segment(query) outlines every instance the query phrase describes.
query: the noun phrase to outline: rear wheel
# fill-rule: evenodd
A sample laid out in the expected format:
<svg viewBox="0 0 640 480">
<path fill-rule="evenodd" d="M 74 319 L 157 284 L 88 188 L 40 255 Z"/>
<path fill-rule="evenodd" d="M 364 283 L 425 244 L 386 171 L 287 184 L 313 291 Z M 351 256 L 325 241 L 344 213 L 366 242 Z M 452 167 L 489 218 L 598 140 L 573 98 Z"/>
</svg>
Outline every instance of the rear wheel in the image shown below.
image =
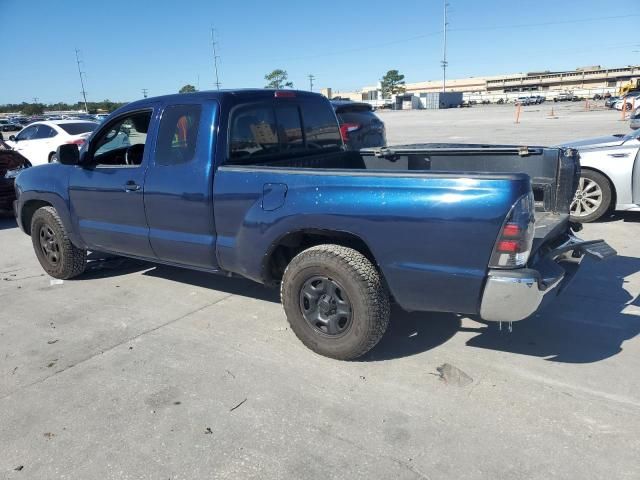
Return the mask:
<svg viewBox="0 0 640 480">
<path fill-rule="evenodd" d="M 66 231 L 59 216 L 53 207 L 42 207 L 34 213 L 31 223 L 31 231 L 32 243 L 37 257 L 42 267 L 50 276 L 60 279 L 69 279 L 77 276 L 84 272 L 86 264 L 86 258 L 87 252 L 74 246 L 69 239 Z"/>
<path fill-rule="evenodd" d="M 601 174 L 597 172 L 589 170 L 582 170 L 581 177 L 571 205 L 571 221 L 586 223 L 592 222 L 602 217 L 611 207 L 612 194 L 610 182 Z"/>
<path fill-rule="evenodd" d="M 369 260 L 356 250 L 338 245 L 319 245 L 308 249 L 297 255 L 286 268 L 281 285 L 281 298 L 286 315 L 293 331 L 307 347 L 319 354 L 341 360 L 351 360 L 363 355 L 376 345 L 386 330 L 389 320 L 389 298 L 379 273 Z"/>
</svg>

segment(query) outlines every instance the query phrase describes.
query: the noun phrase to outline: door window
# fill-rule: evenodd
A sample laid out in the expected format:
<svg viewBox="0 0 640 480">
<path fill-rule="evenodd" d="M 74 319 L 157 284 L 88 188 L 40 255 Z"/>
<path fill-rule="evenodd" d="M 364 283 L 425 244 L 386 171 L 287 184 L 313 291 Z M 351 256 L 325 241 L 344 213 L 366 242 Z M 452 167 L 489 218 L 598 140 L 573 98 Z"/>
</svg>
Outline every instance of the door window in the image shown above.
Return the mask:
<svg viewBox="0 0 640 480">
<path fill-rule="evenodd" d="M 93 160 L 96 165 L 121 166 L 135 167 L 142 163 L 149 126 L 151 121 L 152 111 L 142 111 L 133 113 L 120 117 L 111 123 L 96 136 L 95 140 L 91 142 L 94 150 Z"/>
<path fill-rule="evenodd" d="M 45 139 L 54 137 L 58 134 L 53 128 L 47 125 L 41 124 L 37 126 L 37 130 L 32 139 Z"/>
<path fill-rule="evenodd" d="M 201 105 L 173 105 L 167 107 L 163 113 L 158 132 L 158 137 L 155 155 L 155 162 L 159 165 L 170 165 L 183 164 L 189 162 L 194 158 L 198 135 L 198 131 L 200 123 L 201 109 Z"/>
<path fill-rule="evenodd" d="M 15 138 L 19 141 L 31 140 L 37 132 L 38 126 L 39 125 L 33 125 L 27 127 L 19 133 Z"/>
</svg>

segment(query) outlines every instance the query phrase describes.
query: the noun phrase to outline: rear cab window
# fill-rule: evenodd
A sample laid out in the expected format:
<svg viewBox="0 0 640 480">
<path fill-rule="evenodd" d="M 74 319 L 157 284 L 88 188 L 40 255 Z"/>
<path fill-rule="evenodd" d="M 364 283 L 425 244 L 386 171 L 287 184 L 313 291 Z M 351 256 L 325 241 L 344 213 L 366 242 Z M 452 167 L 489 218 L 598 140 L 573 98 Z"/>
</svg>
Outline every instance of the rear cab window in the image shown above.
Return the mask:
<svg viewBox="0 0 640 480">
<path fill-rule="evenodd" d="M 276 100 L 238 106 L 232 111 L 229 133 L 229 150 L 227 164 L 249 165 L 254 164 L 267 164 L 280 159 L 341 151 L 343 145 L 335 115 L 331 107 L 320 99 L 301 98 L 301 99 L 278 101 Z"/>
</svg>

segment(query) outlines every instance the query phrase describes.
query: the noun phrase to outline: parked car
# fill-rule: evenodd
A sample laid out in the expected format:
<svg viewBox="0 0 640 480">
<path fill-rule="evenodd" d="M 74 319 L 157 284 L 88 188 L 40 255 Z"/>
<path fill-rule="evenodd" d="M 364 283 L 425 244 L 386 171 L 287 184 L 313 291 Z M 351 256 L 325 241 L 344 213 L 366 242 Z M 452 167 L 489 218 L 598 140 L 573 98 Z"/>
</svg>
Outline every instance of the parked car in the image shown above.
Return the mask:
<svg viewBox="0 0 640 480">
<path fill-rule="evenodd" d="M 487 321 L 510 322 L 528 318 L 563 288 L 585 254 L 599 259 L 616 254 L 604 241 L 584 242 L 572 235 L 568 214 L 579 171 L 578 155 L 573 150 L 508 146 L 424 144 L 346 152 L 335 113 L 326 97 L 308 92 L 259 89 L 172 95 L 141 100 L 120 108 L 91 135 L 80 151 L 67 143 L 58 148 L 60 163 L 27 169 L 17 179 L 16 217 L 20 228 L 32 238 L 35 255 L 48 275 L 67 280 L 83 273 L 88 249 L 225 275 L 237 275 L 280 288 L 282 302 L 291 328 L 304 344 L 320 354 L 339 359 L 353 359 L 369 351 L 381 338 L 389 323 L 390 297 L 399 307 L 413 311 L 442 311 L 478 315 Z M 128 125 L 134 141 L 127 148 L 109 145 L 124 125 Z"/>
<path fill-rule="evenodd" d="M 574 95 L 570 92 L 559 92 L 554 96 L 553 101 L 555 102 L 572 101 Z"/>
<path fill-rule="evenodd" d="M 640 129 L 640 107 L 637 107 L 630 117 L 630 128 L 634 130 L 639 129 Z"/>
<path fill-rule="evenodd" d="M 517 105 L 527 106 L 532 104 L 532 101 L 530 97 L 524 96 L 520 96 L 522 97 L 519 97 L 513 102 Z"/>
<path fill-rule="evenodd" d="M 373 111 L 373 107 L 367 103 L 362 102 L 342 101 L 330 101 L 333 107 L 340 125 L 340 131 L 344 142 L 348 149 L 353 150 L 370 147 L 379 147 L 386 146 L 386 135 L 384 123 L 379 118 Z"/>
<path fill-rule="evenodd" d="M 46 121 L 33 123 L 24 128 L 19 134 L 10 136 L 7 143 L 15 150 L 19 152 L 28 159 L 35 166 L 57 161 L 56 149 L 59 145 L 66 144 L 82 145 L 91 132 L 98 126 L 98 122 L 64 120 L 62 121 Z"/>
<path fill-rule="evenodd" d="M 617 96 L 609 96 L 605 101 L 605 107 L 612 108 L 613 108 L 615 103 L 621 98 Z"/>
<path fill-rule="evenodd" d="M 30 162 L 17 152 L 13 151 L 3 140 L 0 133 L 0 212 L 13 211 L 13 203 L 16 198 L 14 183 L 16 176 L 25 169 L 31 166 Z"/>
<path fill-rule="evenodd" d="M 624 211 L 640 211 L 640 130 L 635 130 L 627 135 L 613 135 L 566 143 L 563 147 L 576 149 L 580 152 L 581 174 L 580 182 L 571 205 L 571 216 L 574 221 L 585 222 L 591 222 L 600 218 L 608 212 L 613 210 Z"/>
<path fill-rule="evenodd" d="M 5 132 L 9 132 L 18 131 L 22 129 L 23 127 L 19 124 L 10 121 L 6 119 L 0 119 L 0 131 Z"/>
</svg>

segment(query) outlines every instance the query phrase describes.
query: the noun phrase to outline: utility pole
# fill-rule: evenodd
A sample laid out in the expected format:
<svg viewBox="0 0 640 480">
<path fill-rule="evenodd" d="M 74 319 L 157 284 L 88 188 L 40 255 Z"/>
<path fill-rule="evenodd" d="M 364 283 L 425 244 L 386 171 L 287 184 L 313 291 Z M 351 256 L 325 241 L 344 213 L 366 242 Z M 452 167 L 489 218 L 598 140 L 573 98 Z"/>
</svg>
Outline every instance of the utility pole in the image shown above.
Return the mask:
<svg viewBox="0 0 640 480">
<path fill-rule="evenodd" d="M 36 97 L 33 97 L 33 101 L 35 105 L 36 104 L 38 103 L 38 99 L 40 98 Z"/>
<path fill-rule="evenodd" d="M 446 69 L 448 65 L 447 56 L 447 30 L 448 26 L 447 13 L 447 9 L 449 5 L 446 0 L 443 0 L 443 58 L 441 64 L 443 71 L 443 82 L 442 91 L 445 92 L 446 90 Z"/>
<path fill-rule="evenodd" d="M 218 61 L 219 57 L 217 54 L 217 43 L 215 39 L 215 30 L 212 26 L 211 31 L 211 37 L 213 53 L 213 57 L 215 73 L 215 81 L 216 89 L 219 90 L 220 86 L 218 66 Z"/>
<path fill-rule="evenodd" d="M 316 77 L 312 74 L 309 74 L 308 77 L 309 79 L 310 91 L 313 91 L 313 87 L 314 83 L 313 82 L 315 78 Z"/>
<path fill-rule="evenodd" d="M 81 71 L 81 62 L 79 56 L 79 50 L 75 48 L 76 60 L 80 79 L 81 83 L 82 93 L 84 101 L 85 108 L 85 112 L 88 113 L 88 107 L 87 103 L 86 94 L 83 78 L 83 73 L 85 73 Z"/>
<path fill-rule="evenodd" d="M 146 88 L 142 88 L 141 91 L 142 89 L 143 97 L 146 98 L 147 98 L 148 89 Z"/>
</svg>

